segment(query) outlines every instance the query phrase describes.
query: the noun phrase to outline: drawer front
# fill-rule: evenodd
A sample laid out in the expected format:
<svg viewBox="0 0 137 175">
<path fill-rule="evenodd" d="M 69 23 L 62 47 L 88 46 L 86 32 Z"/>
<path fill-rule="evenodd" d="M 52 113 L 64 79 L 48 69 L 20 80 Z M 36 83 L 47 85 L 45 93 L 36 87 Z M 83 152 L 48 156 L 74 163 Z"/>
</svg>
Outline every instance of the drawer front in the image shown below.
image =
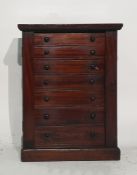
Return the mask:
<svg viewBox="0 0 137 175">
<path fill-rule="evenodd" d="M 36 45 L 52 46 L 69 45 L 85 45 L 96 46 L 100 45 L 104 46 L 105 42 L 105 34 L 103 33 L 47 33 L 43 34 L 37 33 L 33 35 L 33 44 Z"/>
<path fill-rule="evenodd" d="M 57 74 L 74 73 L 86 73 L 90 74 L 103 73 L 104 71 L 104 58 L 103 58 L 99 60 L 66 60 L 33 60 L 33 72 L 36 73 L 52 73 Z"/>
<path fill-rule="evenodd" d="M 104 56 L 105 51 L 105 47 L 103 47 L 99 45 L 97 47 L 93 47 L 77 46 L 66 46 L 50 47 L 34 47 L 32 51 L 33 58 L 37 59 L 42 57 L 47 58 L 72 58 L 77 57 L 81 59 L 85 59 L 85 57 L 92 58 L 94 56 Z"/>
<path fill-rule="evenodd" d="M 68 108 L 59 108 L 55 109 L 55 108 L 43 110 L 34 110 L 35 121 L 35 125 L 38 126 L 51 126 L 68 125 L 73 125 L 82 124 L 80 125 L 87 124 L 93 124 L 93 125 L 97 123 L 103 124 L 104 122 L 104 109 L 88 108 L 89 107 L 83 108 L 84 107 L 77 108 L 72 107 Z"/>
<path fill-rule="evenodd" d="M 34 89 L 73 89 L 87 89 L 92 90 L 97 89 L 99 90 L 104 89 L 104 77 L 100 75 L 81 75 L 59 75 L 61 76 L 53 75 L 49 75 L 45 74 L 47 75 L 35 75 L 34 78 Z"/>
<path fill-rule="evenodd" d="M 82 126 L 72 126 L 48 127 L 42 128 L 38 130 L 35 131 L 35 147 L 38 148 L 78 148 L 98 146 L 102 146 L 105 144 L 105 140 L 104 127 L 98 126 L 91 126 L 87 125 L 87 126 L 80 127 Z"/>
<path fill-rule="evenodd" d="M 92 107 L 97 106 L 104 106 L 104 93 L 102 92 L 94 92 L 96 91 L 90 92 L 86 92 L 78 90 L 72 90 L 64 91 L 54 90 L 52 91 L 47 91 L 36 93 L 34 95 L 34 106 L 36 109 L 48 107 L 52 107 L 69 106 L 75 106 L 86 105 L 84 106 L 91 105 Z"/>
</svg>

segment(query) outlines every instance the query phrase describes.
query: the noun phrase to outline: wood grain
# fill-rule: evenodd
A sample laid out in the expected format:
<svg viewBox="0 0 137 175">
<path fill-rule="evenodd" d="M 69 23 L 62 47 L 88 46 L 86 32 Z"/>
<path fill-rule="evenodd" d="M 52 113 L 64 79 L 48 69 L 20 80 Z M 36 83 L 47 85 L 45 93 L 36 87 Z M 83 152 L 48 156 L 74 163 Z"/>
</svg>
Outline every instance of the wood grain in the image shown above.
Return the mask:
<svg viewBox="0 0 137 175">
<path fill-rule="evenodd" d="M 49 107 L 53 107 L 70 106 L 80 106 L 82 105 L 86 107 L 87 105 L 91 105 L 91 107 L 98 106 L 102 107 L 103 105 L 104 107 L 104 96 L 103 92 L 94 91 L 92 92 L 86 92 L 78 90 L 72 90 L 66 91 L 54 90 L 52 91 L 46 91 L 42 92 L 40 91 L 34 94 L 34 107 L 35 109 L 39 109 Z M 44 99 L 48 98 L 48 100 L 47 101 Z M 93 101 L 92 98 L 95 98 Z"/>
<path fill-rule="evenodd" d="M 82 73 L 89 74 L 93 74 L 104 73 L 104 59 L 99 59 L 101 60 L 33 60 L 32 64 L 33 66 L 33 72 L 37 74 L 39 73 L 50 74 L 62 74 L 62 75 L 70 73 L 73 74 L 84 74 Z M 93 66 L 93 68 L 90 66 L 95 65 L 95 69 Z"/>
<path fill-rule="evenodd" d="M 107 44 L 106 51 L 106 61 L 105 72 L 106 76 L 105 83 L 105 92 L 106 96 L 105 97 L 106 115 L 106 146 L 111 147 L 117 146 L 117 32 L 107 32 L 106 35 L 106 46 Z"/>
<path fill-rule="evenodd" d="M 38 161 L 73 160 L 120 160 L 120 151 L 117 145 L 117 30 L 121 29 L 123 25 L 121 24 L 73 24 L 55 25 L 51 24 L 45 25 L 33 25 L 19 24 L 18 28 L 23 31 L 23 45 L 22 49 L 23 57 L 23 143 L 21 157 L 21 161 Z"/>
<path fill-rule="evenodd" d="M 33 37 L 33 44 L 39 46 L 58 46 L 73 45 L 73 46 L 77 45 L 92 46 L 105 45 L 105 33 L 68 33 L 43 33 L 45 34 L 39 33 L 35 33 Z"/>
<path fill-rule="evenodd" d="M 34 78 L 33 84 L 34 90 L 41 89 L 41 90 L 56 89 L 75 89 L 92 90 L 97 88 L 98 89 L 104 89 L 104 76 L 102 75 L 89 75 L 91 74 L 82 75 L 76 74 L 78 75 L 71 75 L 65 74 L 67 75 L 61 75 L 59 76 L 55 74 L 56 75 L 45 74 L 47 75 L 35 75 Z"/>
<path fill-rule="evenodd" d="M 65 108 L 67 107 L 55 108 L 49 108 L 41 110 L 35 110 L 33 111 L 35 119 L 35 125 L 36 127 L 43 126 L 53 126 L 68 125 L 93 124 L 91 125 L 100 124 L 104 125 L 104 109 L 103 107 L 98 108 L 96 107 L 92 108 L 91 106 L 87 107 L 71 107 Z"/>
<path fill-rule="evenodd" d="M 24 161 L 65 161 L 88 161 L 110 160 L 119 160 L 120 158 L 120 152 L 119 148 L 115 147 L 117 148 L 100 148 L 82 149 L 34 149 L 22 150 L 22 155 L 21 160 Z"/>
<path fill-rule="evenodd" d="M 33 97 L 32 92 L 32 78 L 33 80 L 32 71 L 31 57 L 32 39 L 32 32 L 24 32 L 23 35 L 23 51 L 22 49 L 23 55 L 23 148 L 33 148 L 33 144 L 34 140 L 33 135 L 34 137 L 34 120 L 32 112 Z"/>
<path fill-rule="evenodd" d="M 88 148 L 97 145 L 104 145 L 105 141 L 104 127 L 98 126 L 94 126 L 86 125 L 84 126 L 55 126 L 57 127 L 48 126 L 44 128 L 43 127 L 36 130 L 35 131 L 35 148 L 77 148 Z"/>
<path fill-rule="evenodd" d="M 33 53 L 33 58 L 37 59 L 40 58 L 77 58 L 77 57 L 81 59 L 84 59 L 85 57 L 89 57 L 87 58 L 92 59 L 93 56 L 104 56 L 105 52 L 105 48 L 103 44 L 102 43 L 96 46 L 65 46 L 47 47 L 49 46 L 41 47 L 34 47 L 33 51 L 32 55 Z M 95 54 L 93 55 L 91 55 L 91 51 L 95 51 Z"/>
<path fill-rule="evenodd" d="M 113 31 L 120 30 L 122 28 L 123 24 L 119 23 L 103 23 L 101 24 L 18 24 L 18 28 L 22 31 L 26 31 L 41 32 L 49 32 L 58 33 L 56 32 L 67 33 L 65 32 L 70 33 L 75 32 L 79 33 L 80 32 L 84 33 L 84 32 L 88 33 L 93 32 L 97 32 Z"/>
</svg>

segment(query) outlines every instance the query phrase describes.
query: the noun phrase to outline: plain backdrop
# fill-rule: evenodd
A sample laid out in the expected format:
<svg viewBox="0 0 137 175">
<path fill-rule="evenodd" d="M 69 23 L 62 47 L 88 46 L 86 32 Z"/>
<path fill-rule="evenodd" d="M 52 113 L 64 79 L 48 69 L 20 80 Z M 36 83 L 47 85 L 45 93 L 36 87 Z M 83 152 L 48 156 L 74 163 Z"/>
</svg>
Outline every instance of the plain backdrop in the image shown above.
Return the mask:
<svg viewBox="0 0 137 175">
<path fill-rule="evenodd" d="M 133 147 L 137 146 L 137 70 L 137 24 L 136 20 L 137 16 L 137 0 L 132 0 L 128 1 L 124 0 L 56 0 L 0 0 L 0 72 L 0 143 L 0 147 L 4 147 L 4 145 L 11 145 L 13 142 L 16 147 L 19 147 L 21 143 L 22 107 L 22 83 L 21 68 L 22 70 L 21 61 L 21 31 L 18 30 L 17 25 L 18 23 L 39 24 L 46 24 L 50 23 L 54 24 L 61 23 L 123 23 L 124 25 L 123 29 L 118 32 L 118 139 L 119 147 Z"/>
</svg>

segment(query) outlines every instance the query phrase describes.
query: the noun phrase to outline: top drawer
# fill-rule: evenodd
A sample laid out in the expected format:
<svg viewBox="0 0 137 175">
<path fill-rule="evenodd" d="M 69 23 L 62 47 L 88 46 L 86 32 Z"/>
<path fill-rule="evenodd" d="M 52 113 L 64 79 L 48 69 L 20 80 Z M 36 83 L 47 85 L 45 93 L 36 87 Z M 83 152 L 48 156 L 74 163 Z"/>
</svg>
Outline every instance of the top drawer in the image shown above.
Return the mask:
<svg viewBox="0 0 137 175">
<path fill-rule="evenodd" d="M 102 45 L 102 47 L 105 43 L 105 34 L 103 33 L 45 33 L 43 34 L 39 33 L 35 33 L 33 36 L 33 44 L 35 45 L 44 46 L 42 45 L 48 46 L 52 46 L 69 45 L 86 45 L 91 46 Z"/>
</svg>

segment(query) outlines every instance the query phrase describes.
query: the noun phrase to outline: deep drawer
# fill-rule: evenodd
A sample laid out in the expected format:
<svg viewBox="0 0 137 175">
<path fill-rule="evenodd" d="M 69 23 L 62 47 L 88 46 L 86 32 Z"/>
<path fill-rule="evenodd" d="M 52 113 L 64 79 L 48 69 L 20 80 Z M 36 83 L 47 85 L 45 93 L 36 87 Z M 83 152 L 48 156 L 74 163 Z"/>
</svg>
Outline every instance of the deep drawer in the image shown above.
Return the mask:
<svg viewBox="0 0 137 175">
<path fill-rule="evenodd" d="M 70 107 L 66 108 L 56 108 L 41 110 L 35 110 L 33 111 L 35 118 L 35 125 L 38 126 L 51 126 L 68 125 L 72 125 L 82 124 L 80 125 L 87 124 L 93 124 L 93 125 L 97 123 L 100 124 L 104 124 L 104 109 L 98 109 L 90 107 L 84 107 L 86 108 L 81 107 L 79 108 Z"/>
<path fill-rule="evenodd" d="M 104 77 L 101 75 L 74 75 L 59 75 L 61 76 L 53 75 L 49 75 L 45 74 L 47 75 L 35 75 L 34 78 L 34 90 L 39 89 L 73 89 L 85 89 L 89 90 L 100 89 L 98 90 L 104 89 Z"/>
<path fill-rule="evenodd" d="M 105 52 L 105 47 L 103 47 L 100 45 L 96 46 L 98 47 L 93 47 L 77 46 L 66 46 L 50 47 L 34 47 L 32 51 L 32 54 L 33 58 L 37 59 L 42 58 L 74 58 L 76 57 L 81 59 L 85 59 L 87 57 L 90 59 L 92 59 L 93 56 L 104 56 Z"/>
<path fill-rule="evenodd" d="M 54 46 L 67 45 L 85 45 L 96 46 L 100 45 L 104 46 L 105 42 L 105 34 L 103 33 L 43 33 L 45 34 L 39 33 L 35 33 L 33 37 L 33 44 L 36 45 Z"/>
<path fill-rule="evenodd" d="M 34 106 L 36 109 L 48 107 L 52 107 L 69 106 L 78 106 L 82 105 L 84 106 L 91 105 L 91 107 L 98 106 L 104 106 L 104 92 L 102 91 L 98 92 L 94 91 L 89 91 L 71 90 L 62 91 L 56 90 L 49 90 L 51 91 L 47 91 L 36 93 L 34 95 Z"/>
<path fill-rule="evenodd" d="M 84 145 L 87 149 L 89 147 L 100 146 L 105 144 L 105 134 L 104 127 L 96 126 L 90 126 L 89 125 L 81 127 L 77 126 L 72 126 L 48 127 L 42 128 L 40 129 L 35 131 L 35 147 L 38 148 L 84 148 Z"/>
<path fill-rule="evenodd" d="M 99 60 L 66 60 L 33 60 L 33 72 L 36 73 L 44 73 L 57 74 L 74 73 L 86 73 L 90 74 L 103 73 L 104 71 L 104 60 L 103 58 Z"/>
</svg>

